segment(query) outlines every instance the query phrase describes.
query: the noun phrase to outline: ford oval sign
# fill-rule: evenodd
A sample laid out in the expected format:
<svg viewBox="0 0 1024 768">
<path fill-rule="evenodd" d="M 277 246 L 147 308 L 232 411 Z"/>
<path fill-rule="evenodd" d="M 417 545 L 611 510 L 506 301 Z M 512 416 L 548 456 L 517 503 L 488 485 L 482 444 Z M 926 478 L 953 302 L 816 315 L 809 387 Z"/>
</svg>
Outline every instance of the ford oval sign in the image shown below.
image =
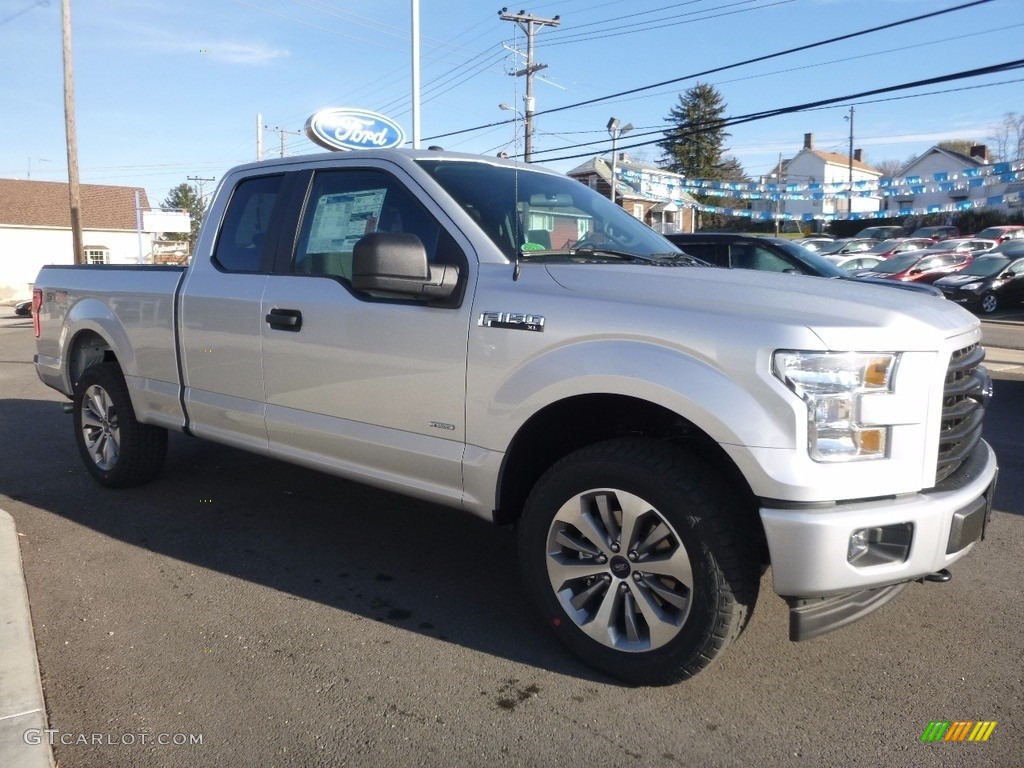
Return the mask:
<svg viewBox="0 0 1024 768">
<path fill-rule="evenodd" d="M 319 111 L 309 118 L 305 126 L 305 133 L 312 141 L 328 149 L 335 150 L 345 150 L 398 147 L 407 141 L 404 132 L 398 124 L 386 117 L 370 111 L 340 108 L 332 108 Z"/>
</svg>

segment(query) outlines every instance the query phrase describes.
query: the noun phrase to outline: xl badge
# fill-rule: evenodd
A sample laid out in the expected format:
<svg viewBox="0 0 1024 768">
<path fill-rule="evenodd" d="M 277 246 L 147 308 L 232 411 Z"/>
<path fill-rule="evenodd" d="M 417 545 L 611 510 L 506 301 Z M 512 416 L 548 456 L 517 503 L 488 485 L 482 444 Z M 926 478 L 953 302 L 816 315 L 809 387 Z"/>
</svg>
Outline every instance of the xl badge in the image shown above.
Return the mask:
<svg viewBox="0 0 1024 768">
<path fill-rule="evenodd" d="M 501 328 L 539 332 L 543 332 L 545 321 L 544 316 L 526 313 L 508 312 L 482 312 L 477 325 L 492 328 Z"/>
</svg>

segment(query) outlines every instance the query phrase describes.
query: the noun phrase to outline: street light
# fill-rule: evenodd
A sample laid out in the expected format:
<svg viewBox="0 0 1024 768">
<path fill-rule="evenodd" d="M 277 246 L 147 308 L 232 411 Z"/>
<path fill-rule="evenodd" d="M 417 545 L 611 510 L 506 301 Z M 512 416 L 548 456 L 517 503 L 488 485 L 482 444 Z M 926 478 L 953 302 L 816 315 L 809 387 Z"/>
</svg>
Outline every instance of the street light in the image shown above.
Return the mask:
<svg viewBox="0 0 1024 768">
<path fill-rule="evenodd" d="M 618 118 L 612 117 L 607 124 L 607 128 L 612 140 L 612 161 L 611 172 L 610 201 L 615 202 L 616 167 L 617 163 L 616 144 L 618 138 L 633 129 L 631 122 L 621 127 Z"/>
<path fill-rule="evenodd" d="M 525 116 L 518 110 L 514 107 L 507 103 L 500 103 L 498 106 L 500 110 L 506 111 L 510 111 L 514 113 L 518 118 L 525 120 Z M 517 130 L 514 134 L 514 142 L 518 142 L 518 135 Z M 518 127 L 518 122 L 516 124 Z"/>
</svg>

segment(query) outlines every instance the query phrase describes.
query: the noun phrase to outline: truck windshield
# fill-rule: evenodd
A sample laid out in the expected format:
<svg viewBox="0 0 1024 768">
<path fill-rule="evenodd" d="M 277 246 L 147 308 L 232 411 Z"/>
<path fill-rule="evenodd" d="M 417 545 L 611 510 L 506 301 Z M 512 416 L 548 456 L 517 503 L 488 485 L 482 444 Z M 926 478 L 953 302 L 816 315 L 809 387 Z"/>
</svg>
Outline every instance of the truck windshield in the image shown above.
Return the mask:
<svg viewBox="0 0 1024 768">
<path fill-rule="evenodd" d="M 659 234 L 612 202 L 576 180 L 552 173 L 470 160 L 458 161 L 418 160 L 419 165 L 474 219 L 481 229 L 510 260 L 517 259 L 586 256 L 586 261 L 663 258 L 667 261 L 681 256 L 680 251 Z"/>
</svg>

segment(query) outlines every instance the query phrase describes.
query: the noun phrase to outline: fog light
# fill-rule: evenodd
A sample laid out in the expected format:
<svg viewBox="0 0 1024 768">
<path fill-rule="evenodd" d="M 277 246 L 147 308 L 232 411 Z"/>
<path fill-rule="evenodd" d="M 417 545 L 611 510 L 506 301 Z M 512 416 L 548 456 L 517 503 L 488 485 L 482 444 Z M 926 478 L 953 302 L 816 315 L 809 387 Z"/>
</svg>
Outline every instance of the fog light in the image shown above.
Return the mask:
<svg viewBox="0 0 1024 768">
<path fill-rule="evenodd" d="M 849 537 L 847 558 L 849 563 L 858 567 L 867 567 L 877 565 L 905 562 L 908 558 L 913 536 L 913 524 L 908 522 L 894 525 L 857 529 Z"/>
<path fill-rule="evenodd" d="M 850 538 L 848 548 L 848 561 L 852 562 L 867 553 L 869 548 L 868 535 L 868 529 L 861 529 L 853 533 Z"/>
</svg>

